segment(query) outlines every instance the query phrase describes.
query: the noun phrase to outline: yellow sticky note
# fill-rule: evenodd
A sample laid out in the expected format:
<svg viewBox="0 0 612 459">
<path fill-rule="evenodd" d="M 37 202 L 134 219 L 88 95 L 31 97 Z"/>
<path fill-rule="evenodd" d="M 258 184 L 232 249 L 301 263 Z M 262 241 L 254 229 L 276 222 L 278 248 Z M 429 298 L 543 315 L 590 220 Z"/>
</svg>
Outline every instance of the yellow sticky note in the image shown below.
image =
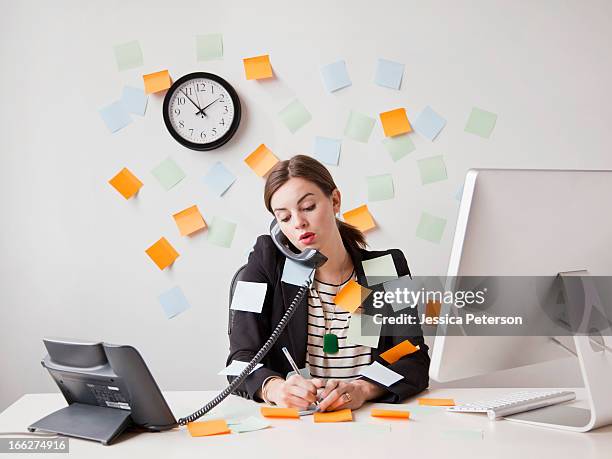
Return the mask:
<svg viewBox="0 0 612 459">
<path fill-rule="evenodd" d="M 178 258 L 179 254 L 165 238 L 164 236 L 160 239 L 145 251 L 149 256 L 161 270 L 162 270 L 169 266 Z"/>
<path fill-rule="evenodd" d="M 334 296 L 334 303 L 352 314 L 361 305 L 364 300 L 371 292 L 371 290 L 363 287 L 352 279 Z"/>
<path fill-rule="evenodd" d="M 376 227 L 376 225 L 368 209 L 367 205 L 363 205 L 361 206 L 346 212 L 343 215 L 345 222 L 353 226 L 357 227 L 360 231 L 364 232 Z"/>
<path fill-rule="evenodd" d="M 136 194 L 143 185 L 141 181 L 135 176 L 126 168 L 123 168 L 120 172 L 107 182 L 112 185 L 117 191 L 123 195 L 125 199 L 128 199 Z"/>
<path fill-rule="evenodd" d="M 408 340 L 406 340 L 380 354 L 381 359 L 382 358 L 390 364 L 394 363 L 404 356 L 411 354 L 419 350 L 419 346 L 415 346 Z"/>
<path fill-rule="evenodd" d="M 347 422 L 353 421 L 352 412 L 350 409 L 345 409 L 336 411 L 328 412 L 314 412 L 314 423 L 333 422 Z"/>
<path fill-rule="evenodd" d="M 430 406 L 455 406 L 455 403 L 453 399 L 446 399 L 426 398 L 420 398 L 418 399 L 419 405 Z"/>
<path fill-rule="evenodd" d="M 184 210 L 173 215 L 173 216 L 182 236 L 189 235 L 197 231 L 206 227 L 206 224 L 196 205 L 195 205 Z"/>
<path fill-rule="evenodd" d="M 408 119 L 404 108 L 400 108 L 379 114 L 385 136 L 390 137 L 413 131 Z"/>
<path fill-rule="evenodd" d="M 172 85 L 172 81 L 170 76 L 168 70 L 161 71 L 149 74 L 143 75 L 145 93 L 148 94 L 159 92 L 168 89 Z"/>
<path fill-rule="evenodd" d="M 261 415 L 265 417 L 280 418 L 299 418 L 299 413 L 297 409 L 291 408 L 282 408 L 264 407 L 260 408 Z"/>
<path fill-rule="evenodd" d="M 410 412 L 402 410 L 396 410 L 380 409 L 372 408 L 371 412 L 371 416 L 374 417 L 393 418 L 400 419 L 404 419 L 408 420 L 410 416 Z"/>
<path fill-rule="evenodd" d="M 270 63 L 269 55 L 262 55 L 258 56 L 249 58 L 244 58 L 243 61 L 245 72 L 246 80 L 270 78 L 273 77 L 273 72 L 272 67 Z"/>
<path fill-rule="evenodd" d="M 212 421 L 192 422 L 187 423 L 187 427 L 192 437 L 205 436 L 224 434 L 232 433 L 228 426 L 226 420 L 210 420 Z"/>
<path fill-rule="evenodd" d="M 261 144 L 259 147 L 244 159 L 245 163 L 260 177 L 264 177 L 277 162 L 279 162 L 278 158 L 267 148 L 265 144 Z"/>
</svg>

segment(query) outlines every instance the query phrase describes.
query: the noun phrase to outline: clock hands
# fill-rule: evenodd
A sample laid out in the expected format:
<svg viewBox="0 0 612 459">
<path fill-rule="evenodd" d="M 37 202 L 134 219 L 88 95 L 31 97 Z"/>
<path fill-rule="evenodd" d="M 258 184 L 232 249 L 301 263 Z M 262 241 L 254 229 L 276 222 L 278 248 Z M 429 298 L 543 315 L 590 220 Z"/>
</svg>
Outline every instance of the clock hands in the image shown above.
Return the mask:
<svg viewBox="0 0 612 459">
<path fill-rule="evenodd" d="M 200 111 L 196 112 L 196 115 L 200 113 L 201 112 L 204 118 L 206 115 L 199 106 L 199 105 L 194 102 L 187 94 L 184 90 L 181 90 L 181 91 L 186 97 L 186 98 Z"/>
<path fill-rule="evenodd" d="M 198 88 L 194 87 L 194 91 L 196 95 L 196 99 L 198 103 L 198 108 L 200 105 L 200 103 L 199 98 L 197 93 L 197 89 Z M 202 110 L 202 117 L 203 119 L 206 115 Z M 197 112 L 196 115 L 198 114 Z"/>
<path fill-rule="evenodd" d="M 204 112 L 205 109 L 209 107 L 220 99 L 220 97 L 218 97 L 218 98 L 214 100 L 210 103 L 204 107 L 202 108 L 197 112 L 196 111 L 196 115 L 200 113 L 201 113 L 205 116 L 207 115 Z"/>
</svg>

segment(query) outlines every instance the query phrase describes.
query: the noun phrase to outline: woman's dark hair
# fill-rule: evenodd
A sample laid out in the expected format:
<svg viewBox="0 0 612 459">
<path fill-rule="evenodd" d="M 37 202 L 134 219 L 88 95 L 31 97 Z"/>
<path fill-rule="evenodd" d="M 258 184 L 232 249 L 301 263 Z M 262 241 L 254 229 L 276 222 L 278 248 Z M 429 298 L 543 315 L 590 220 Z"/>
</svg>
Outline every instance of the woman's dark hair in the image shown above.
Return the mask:
<svg viewBox="0 0 612 459">
<path fill-rule="evenodd" d="M 295 155 L 291 159 L 278 162 L 270 171 L 265 184 L 264 191 L 264 200 L 266 208 L 272 213 L 271 203 L 271 199 L 274 193 L 292 177 L 297 177 L 305 179 L 317 185 L 326 196 L 330 197 L 332 193 L 337 187 L 330 173 L 325 166 L 318 161 L 306 155 Z M 363 233 L 355 227 L 336 218 L 336 222 L 344 245 L 356 252 L 360 248 L 365 248 L 367 244 Z"/>
</svg>

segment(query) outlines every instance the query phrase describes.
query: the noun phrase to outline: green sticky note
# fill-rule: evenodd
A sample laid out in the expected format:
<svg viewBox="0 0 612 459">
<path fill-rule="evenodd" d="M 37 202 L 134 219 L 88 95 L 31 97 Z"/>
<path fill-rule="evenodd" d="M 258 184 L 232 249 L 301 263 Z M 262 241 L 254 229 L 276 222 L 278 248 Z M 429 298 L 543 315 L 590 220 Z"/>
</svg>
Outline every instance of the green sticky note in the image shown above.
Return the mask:
<svg viewBox="0 0 612 459">
<path fill-rule="evenodd" d="M 289 130 L 293 134 L 312 119 L 311 115 L 304 106 L 297 98 L 278 113 L 281 120 Z"/>
<path fill-rule="evenodd" d="M 446 223 L 446 219 L 434 216 L 423 211 L 416 231 L 416 237 L 435 243 L 439 243 L 442 237 Z"/>
<path fill-rule="evenodd" d="M 476 107 L 473 107 L 469 118 L 465 127 L 464 131 L 470 133 L 480 136 L 484 138 L 489 138 L 496 124 L 497 116 L 495 113 L 489 112 Z"/>
<path fill-rule="evenodd" d="M 223 56 L 223 38 L 222 34 L 208 34 L 204 35 L 196 35 L 196 53 L 197 61 L 207 61 L 217 59 L 221 59 Z"/>
<path fill-rule="evenodd" d="M 346 344 L 353 345 L 361 345 L 377 349 L 380 338 L 382 323 L 376 321 L 373 316 L 366 315 L 361 313 L 353 313 L 350 317 L 347 333 Z"/>
<path fill-rule="evenodd" d="M 385 138 L 383 142 L 386 148 L 395 163 L 416 149 L 409 135 L 407 134 L 399 135 L 399 136 Z"/>
<path fill-rule="evenodd" d="M 227 248 L 231 246 L 235 234 L 236 224 L 218 217 L 214 217 L 208 229 L 208 241 L 215 245 Z"/>
<path fill-rule="evenodd" d="M 380 175 L 366 177 L 368 190 L 368 201 L 378 201 L 392 199 L 394 196 L 394 188 L 392 176 L 391 174 L 384 174 Z"/>
<path fill-rule="evenodd" d="M 422 182 L 423 185 L 447 179 L 447 173 L 444 161 L 442 155 L 432 157 L 419 160 L 417 162 Z"/>
<path fill-rule="evenodd" d="M 271 425 L 264 420 L 258 417 L 252 416 L 237 423 L 232 424 L 230 428 L 233 433 L 242 433 L 260 430 L 267 428 Z"/>
<path fill-rule="evenodd" d="M 375 119 L 369 117 L 356 111 L 351 111 L 345 129 L 344 135 L 356 141 L 367 143 L 375 123 Z"/>
<path fill-rule="evenodd" d="M 133 41 L 116 45 L 113 47 L 116 60 L 119 71 L 135 68 L 143 65 L 143 57 L 140 45 L 138 41 Z"/>
<path fill-rule="evenodd" d="M 172 158 L 167 158 L 154 168 L 151 172 L 157 179 L 162 186 L 167 190 L 169 190 L 185 178 L 185 174 Z"/>
</svg>

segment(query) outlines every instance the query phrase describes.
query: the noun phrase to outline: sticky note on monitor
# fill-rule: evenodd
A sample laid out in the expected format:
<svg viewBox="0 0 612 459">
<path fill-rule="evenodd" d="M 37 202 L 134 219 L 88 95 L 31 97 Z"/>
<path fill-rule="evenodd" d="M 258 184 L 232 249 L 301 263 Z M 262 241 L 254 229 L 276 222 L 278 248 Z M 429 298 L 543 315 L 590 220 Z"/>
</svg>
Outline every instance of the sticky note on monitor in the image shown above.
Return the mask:
<svg viewBox="0 0 612 459">
<path fill-rule="evenodd" d="M 262 283 L 243 281 L 238 281 L 232 298 L 231 309 L 257 313 L 261 313 L 263 306 L 267 290 L 267 283 Z"/>
<path fill-rule="evenodd" d="M 421 179 L 423 185 L 445 180 L 448 178 L 445 163 L 442 155 L 438 155 L 432 157 L 421 159 L 416 162 L 420 173 Z"/>
<path fill-rule="evenodd" d="M 398 90 L 400 89 L 404 71 L 404 64 L 384 59 L 378 58 L 375 79 L 376 84 L 380 86 Z"/>
<path fill-rule="evenodd" d="M 399 360 L 404 356 L 409 355 L 418 351 L 421 347 L 413 345 L 409 340 L 405 340 L 400 343 L 384 352 L 379 356 L 390 364 L 392 364 Z"/>
<path fill-rule="evenodd" d="M 415 119 L 412 124 L 414 130 L 427 139 L 431 141 L 435 139 L 446 124 L 446 120 L 436 113 L 431 107 L 427 106 Z"/>
<path fill-rule="evenodd" d="M 281 281 L 290 284 L 300 286 L 304 285 L 307 279 L 313 276 L 314 270 L 311 268 L 295 261 L 289 258 L 286 258 L 281 279 Z"/>
<path fill-rule="evenodd" d="M 145 114 L 148 101 L 148 98 L 143 89 L 131 87 L 132 86 L 124 86 L 122 94 L 121 101 L 126 109 L 129 113 L 136 114 L 140 116 L 144 116 Z"/>
<path fill-rule="evenodd" d="M 340 410 L 327 412 L 315 412 L 314 414 L 313 421 L 316 423 L 341 422 L 349 422 L 353 421 L 352 411 L 349 409 L 344 409 Z"/>
<path fill-rule="evenodd" d="M 397 270 L 391 254 L 366 260 L 362 260 L 362 265 L 369 286 L 377 285 L 398 278 Z"/>
<path fill-rule="evenodd" d="M 382 365 L 378 362 L 373 362 L 372 364 L 366 367 L 362 368 L 360 374 L 368 378 L 380 383 L 387 387 L 392 385 L 401 380 L 403 376 L 386 367 Z"/>
<path fill-rule="evenodd" d="M 172 245 L 167 241 L 165 237 L 162 237 L 145 251 L 158 267 L 161 271 L 162 270 L 171 265 L 179 256 L 178 252 L 174 249 Z"/>
<path fill-rule="evenodd" d="M 269 55 L 260 55 L 262 56 L 257 56 L 243 59 L 243 63 L 245 72 L 245 76 L 247 80 L 260 79 L 270 78 L 273 77 L 273 72 L 269 57 Z"/>
<path fill-rule="evenodd" d="M 412 131 L 412 127 L 411 126 L 404 108 L 396 109 L 380 113 L 380 118 L 385 136 L 392 137 L 402 134 L 408 133 Z"/>
<path fill-rule="evenodd" d="M 120 101 L 116 101 L 107 106 L 100 109 L 99 114 L 110 132 L 114 133 L 125 127 L 131 123 L 132 119 L 125 107 L 125 105 Z"/>
<path fill-rule="evenodd" d="M 416 233 L 416 237 L 435 243 L 439 243 L 442 237 L 446 223 L 446 219 L 432 215 L 426 212 L 422 212 L 417 228 Z"/>
<path fill-rule="evenodd" d="M 306 108 L 298 99 L 295 99 L 278 113 L 279 118 L 291 133 L 294 133 L 310 121 L 313 118 Z"/>
<path fill-rule="evenodd" d="M 110 180 L 109 179 L 109 184 L 113 186 L 125 199 L 128 199 L 135 195 L 143 185 L 141 181 L 126 168 L 124 168 Z"/>
<path fill-rule="evenodd" d="M 313 151 L 314 157 L 324 164 L 333 165 L 338 165 L 341 146 L 341 139 L 336 139 L 316 136 L 314 140 Z"/>
<path fill-rule="evenodd" d="M 180 287 L 177 286 L 161 294 L 158 298 L 168 319 L 170 319 L 176 316 L 190 308 L 190 305 Z"/>
<path fill-rule="evenodd" d="M 347 344 L 354 345 L 360 345 L 372 348 L 377 348 L 379 341 L 382 327 L 382 323 L 376 323 L 373 316 L 371 316 L 359 313 L 353 313 L 350 318 L 349 325 L 347 332 Z"/>
<path fill-rule="evenodd" d="M 391 199 L 394 197 L 394 188 L 393 179 L 391 174 L 383 174 L 379 175 L 366 177 L 368 193 L 368 201 L 372 202 L 375 201 L 379 201 Z"/>
<path fill-rule="evenodd" d="M 351 82 L 346 65 L 345 60 L 340 60 L 321 67 L 321 74 L 325 88 L 329 92 L 333 92 L 335 91 L 351 85 Z"/>
<path fill-rule="evenodd" d="M 145 91 L 146 94 L 157 93 L 168 89 L 172 85 L 172 81 L 170 76 L 168 70 L 164 70 L 144 75 L 143 74 L 143 79 Z"/>
<path fill-rule="evenodd" d="M 351 111 L 348 118 L 344 133 L 347 137 L 359 142 L 366 143 L 368 142 L 375 123 L 374 119 L 356 111 Z"/>
<path fill-rule="evenodd" d="M 346 311 L 353 313 L 357 309 L 370 294 L 372 290 L 363 287 L 352 279 L 334 296 L 334 303 Z"/>
<path fill-rule="evenodd" d="M 218 375 L 222 375 L 237 376 L 248 366 L 249 362 L 247 362 L 236 360 L 232 360 L 232 362 L 225 368 L 218 373 Z M 258 362 L 253 369 L 249 374 L 253 373 L 255 371 L 264 365 Z"/>
<path fill-rule="evenodd" d="M 196 422 L 191 422 L 187 423 L 187 427 L 192 437 L 208 436 L 215 435 L 227 434 L 231 433 L 231 431 L 227 424 L 226 420 L 222 420 L 215 420 Z"/>
<path fill-rule="evenodd" d="M 497 114 L 475 107 L 473 107 L 464 130 L 466 132 L 474 134 L 484 138 L 489 138 L 495 126 L 497 118 Z"/>
<path fill-rule="evenodd" d="M 143 65 L 143 54 L 139 42 L 135 40 L 129 42 L 123 43 L 113 46 L 113 49 L 117 65 L 119 71 L 122 71 L 139 67 Z"/>
<path fill-rule="evenodd" d="M 259 147 L 244 159 L 244 161 L 258 176 L 263 177 L 279 162 L 278 158 L 269 150 L 265 144 L 261 144 Z"/>
<path fill-rule="evenodd" d="M 219 33 L 213 33 L 215 34 L 196 35 L 196 55 L 197 61 L 208 61 L 223 58 L 223 36 Z"/>
<path fill-rule="evenodd" d="M 214 195 L 221 197 L 235 181 L 236 177 L 224 164 L 218 161 L 212 165 L 203 179 L 203 182 Z"/>
<path fill-rule="evenodd" d="M 344 221 L 349 224 L 356 227 L 363 232 L 370 230 L 376 227 L 376 225 L 371 214 L 370 213 L 367 205 L 363 205 L 342 214 L 343 215 Z"/>
<path fill-rule="evenodd" d="M 393 137 L 386 138 L 382 141 L 389 154 L 394 162 L 398 161 L 415 150 L 415 147 L 412 140 L 408 134 L 404 134 Z"/>
<path fill-rule="evenodd" d="M 214 217 L 208 228 L 208 235 L 207 240 L 213 244 L 221 247 L 228 248 L 231 246 L 235 233 L 237 225 L 233 222 L 225 220 L 219 217 Z"/>
<path fill-rule="evenodd" d="M 206 227 L 206 224 L 201 214 L 198 209 L 197 204 L 172 215 L 182 236 L 190 235 Z"/>
<path fill-rule="evenodd" d="M 172 158 L 168 157 L 154 168 L 151 172 L 153 176 L 157 179 L 164 189 L 168 190 L 172 188 L 182 180 L 184 179 L 186 175 L 178 165 Z"/>
</svg>

